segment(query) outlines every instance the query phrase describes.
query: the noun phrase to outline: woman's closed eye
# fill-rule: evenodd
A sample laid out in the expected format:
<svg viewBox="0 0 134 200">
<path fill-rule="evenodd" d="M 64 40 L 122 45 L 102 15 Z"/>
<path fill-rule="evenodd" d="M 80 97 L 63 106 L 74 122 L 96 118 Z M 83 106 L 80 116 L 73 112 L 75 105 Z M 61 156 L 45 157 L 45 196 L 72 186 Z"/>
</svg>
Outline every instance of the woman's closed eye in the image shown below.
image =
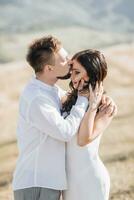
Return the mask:
<svg viewBox="0 0 134 200">
<path fill-rule="evenodd" d="M 80 73 L 79 71 L 76 71 L 74 72 L 76 75 Z"/>
</svg>

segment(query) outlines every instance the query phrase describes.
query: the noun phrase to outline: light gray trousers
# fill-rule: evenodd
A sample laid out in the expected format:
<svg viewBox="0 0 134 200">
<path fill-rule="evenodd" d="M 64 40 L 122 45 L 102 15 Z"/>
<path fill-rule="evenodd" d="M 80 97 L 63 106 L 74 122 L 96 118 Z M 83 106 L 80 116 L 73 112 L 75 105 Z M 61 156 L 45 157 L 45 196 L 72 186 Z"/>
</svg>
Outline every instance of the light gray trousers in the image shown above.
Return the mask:
<svg viewBox="0 0 134 200">
<path fill-rule="evenodd" d="M 14 191 L 14 200 L 60 200 L 61 191 L 57 190 L 50 189 L 46 188 L 37 187 L 34 187 L 30 188 L 22 189 Z"/>
</svg>

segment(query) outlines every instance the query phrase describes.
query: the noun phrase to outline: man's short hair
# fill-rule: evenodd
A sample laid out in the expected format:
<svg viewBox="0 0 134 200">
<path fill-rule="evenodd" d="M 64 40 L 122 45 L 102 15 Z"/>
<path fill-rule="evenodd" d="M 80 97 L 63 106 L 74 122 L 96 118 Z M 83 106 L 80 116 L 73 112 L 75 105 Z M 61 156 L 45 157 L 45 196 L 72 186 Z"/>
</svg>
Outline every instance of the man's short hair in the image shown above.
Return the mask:
<svg viewBox="0 0 134 200">
<path fill-rule="evenodd" d="M 29 47 L 28 52 L 26 58 L 27 61 L 33 69 L 34 69 L 35 73 L 40 72 L 42 71 L 45 65 L 55 65 L 55 54 L 61 47 L 61 42 L 56 38 L 50 35 L 51 36 L 43 37 L 34 41 Z"/>
</svg>

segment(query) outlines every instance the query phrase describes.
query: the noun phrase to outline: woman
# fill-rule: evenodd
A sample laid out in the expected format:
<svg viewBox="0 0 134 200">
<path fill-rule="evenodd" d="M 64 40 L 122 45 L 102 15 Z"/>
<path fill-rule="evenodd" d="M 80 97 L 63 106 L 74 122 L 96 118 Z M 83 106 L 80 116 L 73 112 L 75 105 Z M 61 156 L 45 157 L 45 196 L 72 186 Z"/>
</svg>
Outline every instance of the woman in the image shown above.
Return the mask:
<svg viewBox="0 0 134 200">
<path fill-rule="evenodd" d="M 116 107 L 112 101 L 107 97 L 103 96 L 103 86 L 102 82 L 107 74 L 107 65 L 104 57 L 99 51 L 93 50 L 86 50 L 78 53 L 73 56 L 71 63 L 72 70 L 71 73 L 71 81 L 70 86 L 72 90 L 63 105 L 63 113 L 66 117 L 69 113 L 72 107 L 75 103 L 77 98 L 77 94 L 87 90 L 87 95 L 89 95 L 89 106 L 85 115 L 83 119 L 77 135 L 67 144 L 67 152 L 66 156 L 67 164 L 68 190 L 63 192 L 63 200 L 108 200 L 109 194 L 110 184 L 109 175 L 105 167 L 99 157 L 98 152 L 101 134 L 106 128 L 110 123 L 112 119 L 116 112 Z"/>
</svg>

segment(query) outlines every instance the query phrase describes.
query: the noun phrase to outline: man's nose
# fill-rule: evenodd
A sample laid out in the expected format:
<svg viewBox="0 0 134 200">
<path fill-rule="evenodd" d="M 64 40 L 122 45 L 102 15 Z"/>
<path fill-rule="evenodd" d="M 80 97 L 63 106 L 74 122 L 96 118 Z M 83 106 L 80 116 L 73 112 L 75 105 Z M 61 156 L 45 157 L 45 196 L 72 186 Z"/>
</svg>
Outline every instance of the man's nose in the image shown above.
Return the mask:
<svg viewBox="0 0 134 200">
<path fill-rule="evenodd" d="M 71 59 L 67 58 L 69 59 L 67 61 L 68 65 L 72 66 L 73 63 Z"/>
<path fill-rule="evenodd" d="M 71 59 L 68 55 L 66 58 L 66 59 L 68 63 Z"/>
</svg>

